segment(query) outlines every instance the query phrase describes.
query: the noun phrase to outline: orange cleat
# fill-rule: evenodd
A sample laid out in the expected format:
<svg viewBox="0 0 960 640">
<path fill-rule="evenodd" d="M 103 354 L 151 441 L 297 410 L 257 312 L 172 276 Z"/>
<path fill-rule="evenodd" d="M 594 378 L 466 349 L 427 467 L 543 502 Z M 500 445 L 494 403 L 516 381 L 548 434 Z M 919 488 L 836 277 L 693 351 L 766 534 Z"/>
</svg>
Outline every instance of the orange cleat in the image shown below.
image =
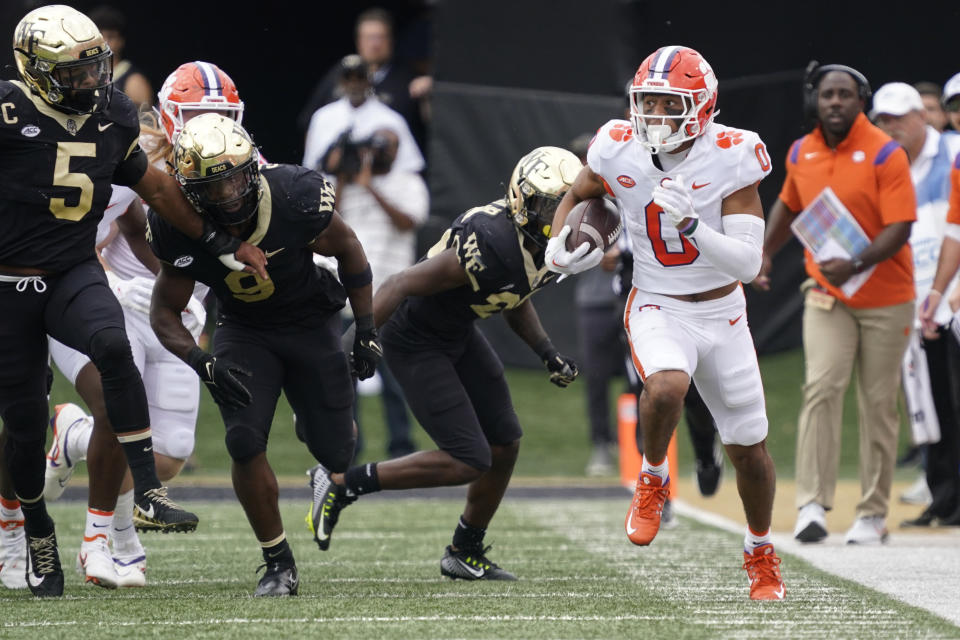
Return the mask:
<svg viewBox="0 0 960 640">
<path fill-rule="evenodd" d="M 639 476 L 632 502 L 625 521 L 625 528 L 628 538 L 633 544 L 643 546 L 650 544 L 660 528 L 662 511 L 669 494 L 669 478 L 663 479 L 656 475 L 641 472 Z"/>
<path fill-rule="evenodd" d="M 773 545 L 768 543 L 755 548 L 752 555 L 744 551 L 744 562 L 742 568 L 746 570 L 750 583 L 750 598 L 754 600 L 782 600 L 785 596 L 785 587 L 779 567 L 781 560 L 774 551 Z"/>
</svg>

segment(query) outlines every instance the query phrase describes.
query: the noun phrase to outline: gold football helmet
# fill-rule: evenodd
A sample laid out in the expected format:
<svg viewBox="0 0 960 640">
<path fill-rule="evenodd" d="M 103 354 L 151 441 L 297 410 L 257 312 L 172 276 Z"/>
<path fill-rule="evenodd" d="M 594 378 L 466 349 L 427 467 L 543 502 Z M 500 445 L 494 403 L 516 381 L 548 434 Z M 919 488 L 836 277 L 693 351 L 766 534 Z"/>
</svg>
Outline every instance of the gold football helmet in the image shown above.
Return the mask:
<svg viewBox="0 0 960 640">
<path fill-rule="evenodd" d="M 238 122 L 219 113 L 205 113 L 190 119 L 184 126 L 174 144 L 174 162 L 177 178 L 185 195 L 199 212 L 209 215 L 216 222 L 223 225 L 233 225 L 245 222 L 256 213 L 262 193 L 259 171 L 259 154 L 249 135 Z"/>
<path fill-rule="evenodd" d="M 14 55 L 19 75 L 25 84 L 51 106 L 67 113 L 86 114 L 105 107 L 112 91 L 112 52 L 96 26 L 87 16 L 66 5 L 51 5 L 35 9 L 22 18 L 16 28 L 13 43 Z"/>
<path fill-rule="evenodd" d="M 572 185 L 583 165 L 573 152 L 557 147 L 545 146 L 536 148 L 520 159 L 514 170 L 508 186 L 507 200 L 514 223 L 538 246 L 545 247 L 550 236 L 550 227 L 554 213 L 564 194 Z"/>
</svg>

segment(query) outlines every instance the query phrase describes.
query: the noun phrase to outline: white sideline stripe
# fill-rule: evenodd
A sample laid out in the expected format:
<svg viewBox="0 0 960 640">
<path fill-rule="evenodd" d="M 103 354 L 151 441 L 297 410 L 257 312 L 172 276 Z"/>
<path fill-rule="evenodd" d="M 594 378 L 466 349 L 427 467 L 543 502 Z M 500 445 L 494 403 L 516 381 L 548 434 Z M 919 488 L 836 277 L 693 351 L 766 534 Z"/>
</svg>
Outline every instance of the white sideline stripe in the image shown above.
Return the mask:
<svg viewBox="0 0 960 640">
<path fill-rule="evenodd" d="M 613 616 L 574 616 L 570 615 L 550 616 L 517 615 L 485 616 L 358 616 L 305 618 L 217 618 L 186 620 L 128 621 L 103 621 L 96 624 L 100 627 L 179 626 L 233 624 L 273 624 L 294 622 L 298 623 L 367 622 L 530 622 L 538 621 L 551 622 L 576 622 L 657 621 L 674 620 L 675 616 L 667 614 L 660 616 L 634 614 Z M 2 628 L 19 627 L 32 627 L 36 628 L 68 626 L 77 626 L 77 621 L 38 621 L 31 622 L 3 623 Z"/>
<path fill-rule="evenodd" d="M 863 585 L 906 603 L 926 610 L 960 626 L 960 605 L 956 594 L 960 594 L 960 535 L 955 531 L 938 534 L 913 534 L 894 532 L 887 544 L 880 546 L 861 546 L 844 544 L 842 533 L 830 535 L 825 542 L 818 544 L 803 544 L 796 541 L 790 533 L 774 533 L 772 537 L 776 548 L 786 553 L 799 557 L 825 572 Z M 738 523 L 708 511 L 691 506 L 678 499 L 673 502 L 676 513 L 732 533 L 745 534 L 745 523 Z M 789 566 L 784 574 L 789 587 Z"/>
</svg>

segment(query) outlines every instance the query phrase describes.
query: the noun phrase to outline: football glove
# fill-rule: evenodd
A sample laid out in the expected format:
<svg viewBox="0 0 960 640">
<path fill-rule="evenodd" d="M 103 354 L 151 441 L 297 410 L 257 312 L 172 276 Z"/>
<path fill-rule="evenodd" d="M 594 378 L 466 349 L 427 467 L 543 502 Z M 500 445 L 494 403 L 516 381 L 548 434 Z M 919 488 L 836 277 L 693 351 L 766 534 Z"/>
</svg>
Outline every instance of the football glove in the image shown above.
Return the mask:
<svg viewBox="0 0 960 640">
<path fill-rule="evenodd" d="M 111 271 L 107 271 L 106 276 L 111 289 L 122 306 L 149 315 L 153 284 L 151 279 L 143 277 L 137 277 L 127 280 L 121 278 Z"/>
<path fill-rule="evenodd" d="M 571 252 L 566 249 L 566 240 L 571 232 L 571 226 L 565 225 L 558 235 L 549 239 L 545 252 L 545 264 L 548 270 L 565 275 L 573 275 L 590 269 L 600 264 L 603 256 L 603 251 L 600 247 L 596 247 L 588 253 L 589 245 L 585 242 Z"/>
<path fill-rule="evenodd" d="M 695 212 L 690 192 L 686 189 L 682 177 L 678 176 L 675 180 L 665 180 L 653 189 L 653 202 L 662 208 L 672 226 L 679 227 L 684 219 L 698 219 L 699 215 Z"/>
<path fill-rule="evenodd" d="M 252 400 L 252 395 L 245 385 L 242 379 L 251 377 L 251 373 L 223 357 L 219 358 L 195 346 L 188 356 L 188 363 L 197 373 L 208 389 L 215 402 L 222 408 L 236 410 L 248 406 Z"/>
<path fill-rule="evenodd" d="M 343 335 L 342 342 L 345 351 L 350 348 L 349 358 L 352 375 L 361 381 L 374 376 L 378 364 L 383 354 L 382 348 L 379 343 L 377 330 L 373 325 L 372 315 L 360 318 L 357 322 L 351 324 Z"/>
<path fill-rule="evenodd" d="M 550 373 L 550 382 L 561 388 L 565 388 L 575 380 L 579 373 L 576 362 L 570 357 L 561 355 L 558 351 L 552 351 L 544 360 L 547 369 Z"/>
</svg>

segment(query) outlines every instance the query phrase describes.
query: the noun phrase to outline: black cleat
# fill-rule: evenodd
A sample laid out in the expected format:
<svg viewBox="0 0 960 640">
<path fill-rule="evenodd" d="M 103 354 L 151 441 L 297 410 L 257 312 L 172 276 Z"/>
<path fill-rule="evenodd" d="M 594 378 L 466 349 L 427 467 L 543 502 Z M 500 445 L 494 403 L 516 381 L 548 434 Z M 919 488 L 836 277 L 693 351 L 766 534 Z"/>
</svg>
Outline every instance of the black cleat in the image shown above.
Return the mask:
<svg viewBox="0 0 960 640">
<path fill-rule="evenodd" d="M 64 589 L 64 577 L 59 558 L 55 533 L 51 531 L 50 535 L 43 537 L 27 536 L 28 550 L 26 577 L 28 586 L 33 595 L 37 597 L 57 597 L 62 596 Z"/>
<path fill-rule="evenodd" d="M 696 478 L 699 491 L 703 497 L 709 497 L 715 494 L 718 489 L 722 479 L 723 469 L 723 452 L 721 443 L 717 442 L 714 447 L 713 460 L 702 461 L 698 459 L 695 463 L 696 469 Z"/>
<path fill-rule="evenodd" d="M 294 596 L 298 594 L 299 580 L 298 572 L 295 564 L 287 562 L 271 562 L 259 566 L 257 572 L 266 567 L 266 571 L 258 583 L 253 597 L 269 597 Z"/>
<path fill-rule="evenodd" d="M 306 473 L 310 478 L 310 485 L 313 490 L 313 502 L 311 508 L 306 517 L 306 521 L 320 549 L 324 551 L 329 548 L 332 532 L 338 521 L 340 512 L 347 506 L 356 501 L 356 496 L 348 496 L 346 488 L 333 482 L 329 472 L 323 465 L 318 464 Z"/>
<path fill-rule="evenodd" d="M 184 510 L 167 497 L 167 487 L 157 487 L 135 496 L 133 520 L 137 531 L 159 531 L 164 533 L 175 532 L 192 532 L 198 527 L 198 517 L 194 514 Z"/>
<path fill-rule="evenodd" d="M 441 574 L 452 579 L 479 580 L 499 580 L 512 581 L 517 580 L 515 575 L 501 568 L 487 558 L 485 554 L 489 551 L 490 546 L 483 548 L 479 547 L 471 550 L 463 549 L 454 551 L 452 546 L 447 546 L 444 555 L 441 560 Z"/>
</svg>

